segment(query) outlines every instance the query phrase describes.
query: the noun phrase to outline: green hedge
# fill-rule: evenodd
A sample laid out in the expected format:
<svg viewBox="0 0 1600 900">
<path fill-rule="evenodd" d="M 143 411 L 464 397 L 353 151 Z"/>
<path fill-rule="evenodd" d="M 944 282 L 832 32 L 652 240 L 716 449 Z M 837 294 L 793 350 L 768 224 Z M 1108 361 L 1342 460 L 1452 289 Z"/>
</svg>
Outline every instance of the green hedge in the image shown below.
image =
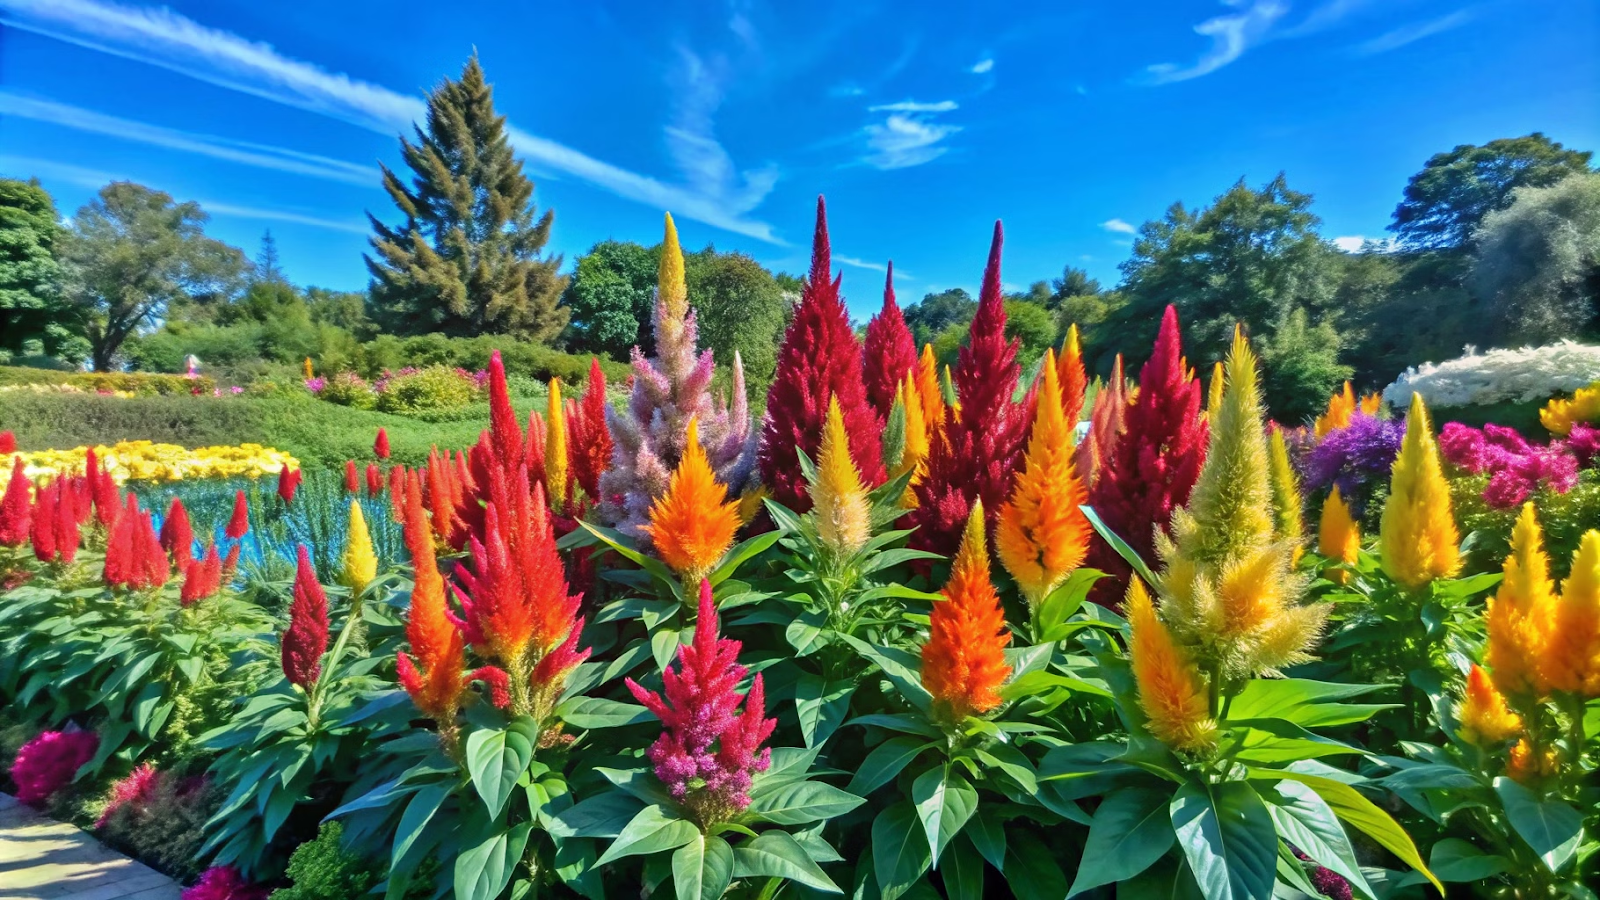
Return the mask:
<svg viewBox="0 0 1600 900">
<path fill-rule="evenodd" d="M 216 386 L 214 380 L 206 375 L 191 379 L 183 375 L 136 372 L 87 372 L 63 371 L 23 367 L 0 367 L 0 386 L 25 385 L 69 385 L 87 391 L 123 391 L 143 395 L 192 395 L 197 389 L 202 393 L 210 393 Z"/>
<path fill-rule="evenodd" d="M 528 343 L 504 336 L 486 336 L 474 338 L 451 338 L 440 335 L 427 335 L 405 338 L 386 335 L 362 345 L 353 367 L 368 378 L 376 378 L 386 369 L 395 370 L 408 366 L 445 365 L 475 371 L 486 369 L 494 350 L 500 351 L 508 373 L 524 375 L 544 381 L 557 376 L 566 384 L 580 383 L 587 377 L 591 356 L 565 353 L 546 346 Z M 626 378 L 630 370 L 627 364 L 601 358 L 601 366 L 609 382 L 618 382 Z"/>
<path fill-rule="evenodd" d="M 146 397 L 120 398 L 91 395 L 10 393 L 0 398 L 0 431 L 14 431 L 20 450 L 61 449 L 90 444 L 142 439 L 193 447 L 254 442 L 288 452 L 308 467 L 341 466 L 346 459 L 368 460 L 378 427 L 387 428 L 394 461 L 417 465 L 426 459 L 430 446 L 460 450 L 473 444 L 488 422 L 488 404 L 477 404 L 482 413 L 460 421 L 432 423 L 378 412 L 353 409 L 313 400 L 260 399 L 247 397 Z M 523 396 L 513 399 L 523 422 L 540 401 Z"/>
</svg>

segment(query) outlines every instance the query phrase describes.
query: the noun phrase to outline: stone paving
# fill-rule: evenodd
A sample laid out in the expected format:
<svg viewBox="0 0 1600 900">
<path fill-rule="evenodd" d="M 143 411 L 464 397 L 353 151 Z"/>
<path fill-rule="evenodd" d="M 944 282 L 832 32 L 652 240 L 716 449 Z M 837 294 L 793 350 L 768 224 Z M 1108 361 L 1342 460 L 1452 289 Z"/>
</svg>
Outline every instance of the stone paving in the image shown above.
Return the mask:
<svg viewBox="0 0 1600 900">
<path fill-rule="evenodd" d="M 89 834 L 69 824 L 55 822 L 5 794 L 0 794 L 0 900 L 178 900 L 182 889 L 169 878 L 144 865 L 104 847 Z"/>
</svg>

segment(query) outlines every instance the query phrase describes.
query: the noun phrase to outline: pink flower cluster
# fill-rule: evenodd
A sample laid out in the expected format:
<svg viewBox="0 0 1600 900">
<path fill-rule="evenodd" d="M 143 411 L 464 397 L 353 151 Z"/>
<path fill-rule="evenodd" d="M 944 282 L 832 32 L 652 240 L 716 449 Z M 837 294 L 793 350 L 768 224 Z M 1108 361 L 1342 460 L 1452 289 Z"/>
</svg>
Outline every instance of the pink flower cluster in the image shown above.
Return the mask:
<svg viewBox="0 0 1600 900">
<path fill-rule="evenodd" d="M 268 890 L 248 883 L 234 866 L 213 866 L 205 871 L 197 883 L 183 891 L 180 900 L 267 900 Z"/>
<path fill-rule="evenodd" d="M 71 782 L 80 768 L 94 757 L 99 747 L 99 738 L 94 732 L 82 731 L 64 732 L 48 730 L 21 747 L 9 773 L 17 788 L 17 800 L 32 806 L 41 807 L 56 793 Z"/>
<path fill-rule="evenodd" d="M 1523 503 L 1533 492 L 1542 488 L 1564 494 L 1575 486 L 1578 479 L 1579 459 L 1567 441 L 1555 440 L 1546 445 L 1529 444 L 1515 429 L 1488 423 L 1480 430 L 1453 421 L 1444 426 L 1439 439 L 1442 454 L 1448 462 L 1472 474 L 1488 472 L 1492 475 L 1482 495 L 1486 505 L 1496 509 L 1512 509 Z"/>
<path fill-rule="evenodd" d="M 665 698 L 627 679 L 627 685 L 636 698 L 662 720 L 666 728 L 648 752 L 657 776 L 703 827 L 727 820 L 748 807 L 753 774 L 768 769 L 771 750 L 760 747 L 776 727 L 776 719 L 765 719 L 763 679 L 758 673 L 747 696 L 740 696 L 734 689 L 748 671 L 736 661 L 742 643 L 718 636 L 718 621 L 709 582 L 702 580 L 694 642 L 679 649 L 677 672 L 669 667 L 663 673 Z"/>
<path fill-rule="evenodd" d="M 130 774 L 113 785 L 108 803 L 94 826 L 96 830 L 104 828 L 117 811 L 131 804 L 141 805 L 147 803 L 161 785 L 164 776 L 152 763 L 146 762 L 135 768 Z"/>
</svg>

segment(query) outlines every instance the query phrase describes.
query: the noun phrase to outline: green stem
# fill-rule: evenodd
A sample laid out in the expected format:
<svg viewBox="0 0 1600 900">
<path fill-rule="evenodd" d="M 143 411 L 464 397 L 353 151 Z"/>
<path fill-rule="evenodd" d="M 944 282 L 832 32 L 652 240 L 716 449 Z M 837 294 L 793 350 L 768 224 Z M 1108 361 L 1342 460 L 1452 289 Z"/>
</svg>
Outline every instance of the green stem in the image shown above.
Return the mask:
<svg viewBox="0 0 1600 900">
<path fill-rule="evenodd" d="M 339 635 L 332 650 L 326 658 L 326 662 L 313 686 L 309 697 L 307 714 L 309 731 L 315 733 L 325 693 L 332 678 L 332 673 L 339 664 L 363 611 L 365 595 L 364 591 L 352 596 L 351 606 L 346 622 Z"/>
</svg>

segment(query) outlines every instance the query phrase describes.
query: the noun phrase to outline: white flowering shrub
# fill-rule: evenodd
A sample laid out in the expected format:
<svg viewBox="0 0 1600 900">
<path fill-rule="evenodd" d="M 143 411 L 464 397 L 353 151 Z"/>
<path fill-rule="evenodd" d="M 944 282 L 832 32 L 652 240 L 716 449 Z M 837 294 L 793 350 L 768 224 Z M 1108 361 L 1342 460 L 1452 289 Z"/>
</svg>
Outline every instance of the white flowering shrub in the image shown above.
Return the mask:
<svg viewBox="0 0 1600 900">
<path fill-rule="evenodd" d="M 1600 380 L 1600 347 L 1564 340 L 1554 344 L 1535 348 L 1493 350 L 1481 354 L 1469 345 L 1464 356 L 1441 363 L 1427 363 L 1408 369 L 1383 391 L 1383 398 L 1394 408 L 1405 409 L 1413 392 L 1420 393 L 1429 407 L 1453 407 L 1511 402 L 1523 403 L 1541 402 L 1557 394 L 1574 391 Z"/>
</svg>

